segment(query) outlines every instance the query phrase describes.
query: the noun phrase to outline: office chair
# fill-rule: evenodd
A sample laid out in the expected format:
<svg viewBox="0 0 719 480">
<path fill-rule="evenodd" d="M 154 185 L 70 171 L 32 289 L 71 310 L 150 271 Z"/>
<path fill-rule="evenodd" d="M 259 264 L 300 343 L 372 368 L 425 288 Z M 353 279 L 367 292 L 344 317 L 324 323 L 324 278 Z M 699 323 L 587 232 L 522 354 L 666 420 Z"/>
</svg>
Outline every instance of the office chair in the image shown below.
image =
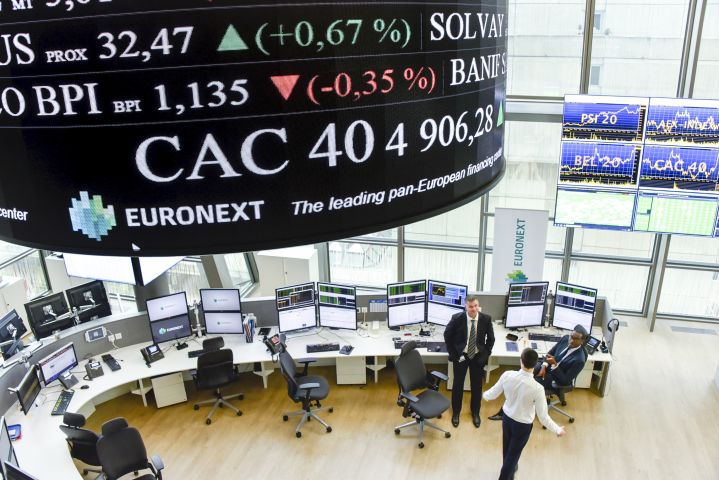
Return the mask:
<svg viewBox="0 0 719 480">
<path fill-rule="evenodd" d="M 296 430 L 296 437 L 301 438 L 300 430 L 304 422 L 313 418 L 325 426 L 328 433 L 333 429 L 317 416 L 316 412 L 326 410 L 333 413 L 333 407 L 322 407 L 319 401 L 325 399 L 329 393 L 329 384 L 323 376 L 307 375 L 309 363 L 316 362 L 317 358 L 304 358 L 296 360 L 304 365 L 303 373 L 297 373 L 295 361 L 287 351 L 284 343 L 285 337 L 281 334 L 280 339 L 281 347 L 279 356 L 282 374 L 288 385 L 288 396 L 296 403 L 302 403 L 302 410 L 283 414 L 283 420 L 287 422 L 290 415 L 304 415 Z M 314 401 L 315 408 L 311 407 Z M 302 383 L 297 383 L 300 378 Z"/>
<path fill-rule="evenodd" d="M 556 405 L 561 403 L 562 406 L 566 406 L 567 404 L 565 395 L 575 389 L 576 376 L 570 385 L 562 386 L 553 381 L 551 387 L 545 387 L 545 393 L 548 397 L 547 405 L 549 410 L 553 410 L 569 418 L 569 423 L 574 423 L 575 419 L 574 417 L 557 407 Z M 589 359 L 589 355 L 586 346 L 581 346 L 585 353 L 585 358 Z M 554 395 L 558 397 L 558 400 L 553 400 Z M 547 428 L 543 426 L 543 430 Z"/>
<path fill-rule="evenodd" d="M 96 445 L 101 436 L 90 430 L 82 428 L 87 421 L 83 415 L 75 413 L 65 413 L 63 417 L 64 424 L 59 427 L 66 436 L 66 440 L 70 450 L 70 456 L 90 466 L 100 466 L 101 464 L 98 457 Z M 90 472 L 101 474 L 102 469 L 95 469 L 85 468 L 82 475 L 86 475 Z"/>
<path fill-rule="evenodd" d="M 133 471 L 136 476 L 134 480 L 162 480 L 162 472 L 164 465 L 160 457 L 155 455 L 148 461 L 146 448 L 138 430 L 129 426 L 126 420 L 121 417 L 104 423 L 102 427 L 102 436 L 97 443 L 97 452 L 102 468 L 102 473 L 106 480 L 115 480 Z M 138 471 L 148 469 L 152 472 L 138 477 Z"/>
<path fill-rule="evenodd" d="M 238 417 L 242 415 L 241 411 L 225 400 L 236 397 L 243 401 L 244 397 L 242 393 L 225 396 L 220 393 L 220 388 L 239 380 L 239 373 L 233 361 L 233 352 L 229 349 L 222 349 L 224 342 L 221 336 L 203 341 L 203 350 L 209 350 L 198 357 L 198 368 L 190 371 L 197 389 L 202 390 L 210 389 L 215 390 L 215 399 L 199 402 L 193 406 L 195 410 L 199 410 L 199 405 L 213 403 L 213 408 L 207 416 L 206 424 L 211 425 L 211 417 L 217 407 L 226 406 L 236 412 Z"/>
<path fill-rule="evenodd" d="M 414 421 L 395 427 L 395 433 L 400 434 L 400 429 L 419 424 L 419 448 L 425 448 L 422 439 L 423 429 L 425 425 L 444 432 L 446 438 L 451 438 L 451 433 L 426 420 L 428 419 L 441 418 L 442 414 L 450 408 L 451 402 L 449 398 L 438 392 L 440 380 L 448 381 L 448 376 L 434 370 L 431 374 L 434 378 L 434 382 L 429 382 L 425 366 L 420 354 L 416 349 L 416 341 L 410 341 L 403 346 L 400 355 L 395 362 L 395 369 L 400 392 L 398 398 L 397 405 L 404 407 L 403 418 L 412 417 Z M 411 392 L 423 388 L 427 389 L 415 396 Z"/>
</svg>

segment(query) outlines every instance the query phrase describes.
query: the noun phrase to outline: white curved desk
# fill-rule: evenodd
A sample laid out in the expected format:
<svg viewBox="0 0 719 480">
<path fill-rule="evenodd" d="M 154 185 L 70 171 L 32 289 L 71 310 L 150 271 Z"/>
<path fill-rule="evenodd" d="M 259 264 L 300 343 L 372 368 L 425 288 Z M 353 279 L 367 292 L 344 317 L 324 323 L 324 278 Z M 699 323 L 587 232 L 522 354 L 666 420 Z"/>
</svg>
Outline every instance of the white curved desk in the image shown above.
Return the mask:
<svg viewBox="0 0 719 480">
<path fill-rule="evenodd" d="M 36 401 L 39 406 L 33 406 L 28 416 L 24 416 L 16 403 L 5 413 L 7 425 L 20 424 L 22 428 L 22 439 L 14 443 L 20 467 L 41 480 L 82 479 L 69 454 L 64 435 L 59 428 L 62 423 L 62 416 L 51 416 L 50 413 L 55 403 L 56 394 L 50 394 L 52 399 L 43 405 Z M 148 369 L 139 350 L 150 342 L 126 347 L 110 352 L 123 368 L 115 372 L 103 364 L 104 375 L 91 381 L 83 381 L 85 360 L 73 370 L 80 381 L 76 389 L 68 410 L 90 416 L 95 410 L 95 399 L 101 397 L 99 403 L 106 401 L 111 390 L 146 378 L 193 369 L 197 367 L 197 358 L 188 358 L 188 351 L 200 349 L 201 344 L 190 341 L 189 348 L 178 351 L 174 346 L 164 353 L 165 358 L 154 363 Z M 306 344 L 338 342 L 342 345 L 351 343 L 355 348 L 349 357 L 379 357 L 399 355 L 400 351 L 394 348 L 393 337 L 400 337 L 405 341 L 415 337 L 406 337 L 403 332 L 389 331 L 386 327 L 372 334 L 380 338 L 361 337 L 356 331 L 322 331 L 320 336 L 316 334 L 289 336 L 286 346 L 295 359 L 311 356 L 320 359 L 347 357 L 336 351 L 306 354 Z M 256 333 L 254 343 L 246 343 L 244 335 L 224 335 L 225 347 L 232 349 L 235 364 L 264 362 L 262 371 L 254 373 L 266 377 L 274 370 L 269 352 Z M 495 325 L 496 342 L 491 358 L 519 358 L 519 352 L 508 352 L 506 348 L 505 329 Z M 611 362 L 611 355 L 598 352 L 589 359 L 594 362 Z M 421 350 L 423 356 L 436 357 L 446 357 L 447 353 Z M 423 337 L 428 341 L 443 341 L 442 334 L 438 333 L 433 337 Z M 372 369 L 378 371 L 383 365 L 366 365 Z M 84 384 L 89 385 L 90 389 L 79 389 Z M 59 381 L 52 384 L 59 386 Z"/>
</svg>

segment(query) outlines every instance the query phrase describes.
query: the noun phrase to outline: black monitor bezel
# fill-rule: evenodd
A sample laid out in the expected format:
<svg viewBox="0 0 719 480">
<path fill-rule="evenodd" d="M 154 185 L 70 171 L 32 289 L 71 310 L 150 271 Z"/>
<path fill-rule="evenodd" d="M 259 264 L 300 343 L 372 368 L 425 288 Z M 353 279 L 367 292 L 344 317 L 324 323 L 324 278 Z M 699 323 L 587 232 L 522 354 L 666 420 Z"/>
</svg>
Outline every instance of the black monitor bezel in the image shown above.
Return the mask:
<svg viewBox="0 0 719 480">
<path fill-rule="evenodd" d="M 66 349 L 68 346 L 72 349 L 75 360 L 75 364 L 68 368 L 58 375 L 58 377 L 54 379 L 49 383 L 51 383 L 59 379 L 60 376 L 74 368 L 79 365 L 79 361 L 74 346 L 74 342 L 70 342 L 54 351 L 37 362 L 37 366 L 41 382 L 47 387 L 50 384 L 45 380 L 44 374 L 42 370 L 41 363 L 49 359 L 59 352 Z"/>
<path fill-rule="evenodd" d="M 413 325 L 420 325 L 427 322 L 427 302 L 428 298 L 427 287 L 427 279 L 422 280 L 406 281 L 390 283 L 386 285 L 387 316 L 388 326 L 390 328 L 399 328 L 408 326 Z M 425 285 L 425 298 L 423 302 L 422 301 L 424 313 L 422 321 L 409 323 L 401 325 L 392 326 L 390 323 L 389 316 L 390 308 L 396 308 L 400 306 L 410 305 L 409 304 L 397 305 L 392 306 L 389 302 L 389 298 L 390 294 L 389 291 L 390 287 L 400 285 L 404 285 L 414 283 L 418 283 L 422 281 L 424 281 Z M 419 302 L 412 302 L 415 303 L 421 303 Z"/>
<path fill-rule="evenodd" d="M 283 310 L 278 310 L 278 329 L 279 333 L 288 333 L 301 330 L 312 328 L 316 328 L 318 321 L 318 313 L 317 306 L 316 302 L 312 306 L 308 305 L 296 307 L 281 309 Z M 315 311 L 315 326 L 295 328 L 290 330 L 282 330 L 282 325 L 280 319 L 280 313 L 307 308 L 311 308 L 309 307 L 313 307 Z M 303 283 L 298 285 L 304 285 Z"/>
<path fill-rule="evenodd" d="M 68 302 L 63 292 L 60 292 L 50 295 L 28 302 L 24 304 L 29 324 L 37 338 L 39 334 L 34 330 L 39 325 L 33 314 L 32 309 L 41 305 L 49 304 L 58 299 L 60 299 L 67 310 L 59 313 L 55 312 L 58 316 L 60 316 L 70 311 Z M 68 319 L 69 320 L 72 324 L 72 319 Z"/>
<path fill-rule="evenodd" d="M 506 307 L 510 306 L 509 302 L 510 296 L 510 290 L 512 286 L 517 285 L 537 284 L 541 284 L 546 283 L 547 285 L 547 289 L 545 295 L 545 299 L 543 303 L 546 305 L 546 298 L 549 293 L 549 281 L 536 281 L 534 282 L 513 282 L 509 284 L 506 297 Z M 538 305 L 541 303 L 537 302 L 538 303 L 522 304 L 525 305 Z M 514 306 L 522 306 L 521 304 L 519 305 L 511 305 Z"/>
<path fill-rule="evenodd" d="M 5 470 L 6 478 L 8 478 L 7 472 L 8 466 L 13 470 L 14 470 L 13 475 L 18 476 L 23 480 L 38 480 L 37 478 L 29 474 L 18 467 L 15 466 L 8 462 L 3 462 L 3 467 Z"/>
<path fill-rule="evenodd" d="M 469 289 L 467 285 L 463 285 L 455 284 L 450 282 L 434 280 L 427 279 L 426 290 L 426 299 L 425 318 L 427 323 L 446 327 L 446 325 L 439 323 L 430 321 L 428 316 L 429 302 L 438 305 L 442 305 L 457 309 L 459 314 L 460 311 L 467 311 L 464 303 L 460 306 L 451 305 L 444 303 L 435 301 L 431 301 L 429 295 L 430 286 L 430 282 L 443 283 L 454 286 L 461 287 L 465 287 L 466 291 L 465 301 L 468 295 L 469 297 Z"/>
<path fill-rule="evenodd" d="M 79 291 L 90 289 L 94 287 L 99 286 L 102 292 L 104 297 L 100 301 L 96 301 L 97 306 L 101 303 L 109 303 L 109 299 L 103 280 L 93 280 L 93 281 L 65 290 L 65 295 L 66 295 L 69 308 L 75 308 L 80 309 L 80 305 L 76 305 L 74 300 L 73 294 Z"/>
<path fill-rule="evenodd" d="M 28 371 L 18 385 L 15 390 L 16 395 L 23 412 L 27 416 L 33 405 L 35 401 L 39 395 L 43 387 L 42 386 L 43 382 L 40 378 L 42 375 L 40 371 L 39 366 L 33 365 Z M 28 378 L 33 374 L 36 382 L 37 381 L 39 387 L 35 396 L 30 400 L 29 405 L 25 405 L 22 398 L 21 391 L 20 387 L 26 383 Z"/>
<path fill-rule="evenodd" d="M 571 284 L 567 282 L 557 281 L 555 287 L 555 301 L 553 302 L 552 323 L 552 327 L 562 330 L 569 331 L 573 331 L 573 329 L 568 329 L 564 327 L 554 326 L 554 311 L 557 308 L 556 297 L 558 293 L 558 288 L 559 284 L 584 289 L 592 290 L 596 292 L 595 300 L 591 316 L 592 323 L 591 324 L 593 328 L 594 324 L 594 319 L 596 312 L 597 303 L 598 295 L 598 289 L 593 288 L 574 284 Z M 561 305 L 560 308 L 563 308 L 584 313 L 589 313 L 584 311 L 574 308 Z M 591 336 L 591 327 L 588 332 Z"/>
<path fill-rule="evenodd" d="M 204 312 L 203 310 L 203 314 L 205 322 L 205 328 L 207 335 L 245 335 L 245 326 L 241 311 L 214 311 Z M 215 332 L 217 331 L 210 332 L 209 329 L 206 314 L 214 315 L 212 314 L 236 314 L 240 315 L 242 330 L 241 332 Z"/>
<path fill-rule="evenodd" d="M 357 285 L 344 284 L 327 282 L 317 282 L 316 287 L 317 288 L 316 295 L 316 303 L 319 307 L 320 305 L 331 306 L 335 306 L 339 308 L 350 309 L 354 309 L 356 312 L 357 304 Z M 350 288 L 354 289 L 354 299 L 355 307 L 343 306 L 342 305 L 324 304 L 320 302 L 320 285 L 343 288 Z"/>
<path fill-rule="evenodd" d="M 242 312 L 242 302 L 241 295 L 239 289 L 225 288 L 208 288 L 206 289 L 200 289 L 200 299 L 202 307 L 203 312 L 208 311 L 213 313 L 228 312 Z M 202 299 L 202 291 L 233 291 L 237 292 L 238 298 L 239 310 L 207 310 Z"/>
<path fill-rule="evenodd" d="M 290 309 L 305 307 L 309 305 L 299 306 L 292 306 L 283 308 L 279 308 L 278 301 L 278 296 L 277 294 L 279 290 L 284 290 L 284 289 L 296 287 L 308 285 L 312 284 L 312 288 L 314 299 L 313 303 L 316 307 L 317 303 L 317 295 L 316 286 L 317 282 L 314 281 L 310 282 L 305 282 L 297 284 L 280 287 L 275 289 L 275 304 L 277 312 L 278 312 Z"/>
<path fill-rule="evenodd" d="M 147 304 L 151 301 L 157 300 L 163 298 L 174 296 L 180 294 L 184 295 L 184 304 L 186 308 L 186 314 L 189 318 L 189 308 L 187 305 L 187 295 L 185 291 L 181 291 L 183 292 L 178 292 L 170 294 L 146 299 L 145 304 L 146 307 L 145 312 L 147 313 L 148 321 L 151 323 L 177 317 L 184 315 L 183 314 L 167 317 L 155 320 L 150 319 L 149 309 Z"/>
<path fill-rule="evenodd" d="M 19 340 L 21 336 L 27 333 L 27 328 L 21 316 L 17 313 L 16 309 L 12 309 L 12 310 L 3 316 L 0 320 L 0 342 L 12 340 L 12 338 L 5 339 L 4 335 L 2 333 L 4 327 L 12 320 L 10 317 L 14 313 L 16 318 L 18 319 L 23 329 L 17 328 L 18 332 L 17 336 L 15 340 Z"/>
<path fill-rule="evenodd" d="M 0 419 L 0 423 L 3 424 L 1 428 L 5 431 L 5 435 L 6 435 L 8 439 L 8 443 L 10 446 L 10 453 L 15 462 L 15 466 L 19 465 L 14 447 L 12 444 L 12 440 L 10 436 L 6 418 L 4 415 Z M 3 471 L 2 472 L 5 476 L 5 464 L 6 462 L 10 463 L 9 459 L 2 459 L 1 462 Z M 6 476 L 3 478 L 7 478 Z"/>
<path fill-rule="evenodd" d="M 547 312 L 546 298 L 545 296 L 545 301 L 542 305 L 542 312 L 539 325 L 535 325 L 517 326 L 507 327 L 507 322 L 509 310 L 511 308 L 519 308 L 531 306 L 539 306 L 540 304 L 514 305 L 507 306 L 507 307 L 503 321 L 503 326 L 508 329 L 519 329 L 537 327 L 542 327 L 544 324 L 544 319 Z"/>
</svg>

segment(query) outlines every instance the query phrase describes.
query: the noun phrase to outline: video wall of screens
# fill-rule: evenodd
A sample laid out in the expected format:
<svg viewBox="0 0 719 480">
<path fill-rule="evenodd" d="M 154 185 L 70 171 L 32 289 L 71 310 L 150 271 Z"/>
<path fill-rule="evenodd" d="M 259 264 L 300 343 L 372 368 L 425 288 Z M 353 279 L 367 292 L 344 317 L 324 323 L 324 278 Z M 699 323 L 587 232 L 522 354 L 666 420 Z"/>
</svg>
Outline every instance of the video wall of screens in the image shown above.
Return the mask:
<svg viewBox="0 0 719 480">
<path fill-rule="evenodd" d="M 565 103 L 555 218 L 555 226 L 719 237 L 719 101 L 688 99 L 566 95 Z"/>
</svg>

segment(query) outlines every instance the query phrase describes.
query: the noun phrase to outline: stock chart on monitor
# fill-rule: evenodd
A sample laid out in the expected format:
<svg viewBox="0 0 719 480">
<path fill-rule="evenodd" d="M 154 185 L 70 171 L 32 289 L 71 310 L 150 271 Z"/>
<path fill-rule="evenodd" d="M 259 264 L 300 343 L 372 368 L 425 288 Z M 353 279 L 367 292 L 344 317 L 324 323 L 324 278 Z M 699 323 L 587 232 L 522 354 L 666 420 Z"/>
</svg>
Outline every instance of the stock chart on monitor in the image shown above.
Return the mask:
<svg viewBox="0 0 719 480">
<path fill-rule="evenodd" d="M 642 129 L 648 98 L 638 97 L 615 97 L 580 95 L 565 95 L 563 130 L 563 140 L 576 140 L 638 142 L 642 142 Z"/>
<path fill-rule="evenodd" d="M 669 98 L 651 98 L 647 114 L 646 131 L 645 140 L 647 144 L 654 143 L 687 146 L 699 146 L 715 148 L 719 148 L 719 101 Z"/>
</svg>

